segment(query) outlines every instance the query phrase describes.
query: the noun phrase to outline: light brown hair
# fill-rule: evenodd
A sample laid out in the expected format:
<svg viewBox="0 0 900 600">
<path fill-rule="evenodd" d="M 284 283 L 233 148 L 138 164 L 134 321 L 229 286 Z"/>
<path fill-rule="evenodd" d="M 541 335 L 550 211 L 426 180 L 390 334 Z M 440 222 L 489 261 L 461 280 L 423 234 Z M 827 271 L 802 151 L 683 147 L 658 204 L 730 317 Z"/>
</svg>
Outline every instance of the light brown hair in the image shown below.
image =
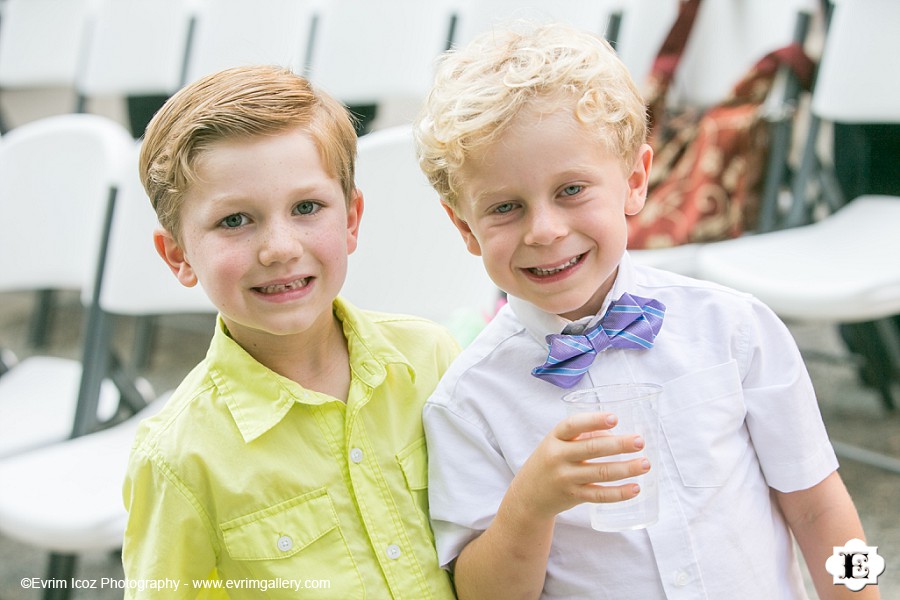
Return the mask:
<svg viewBox="0 0 900 600">
<path fill-rule="evenodd" d="M 345 197 L 349 203 L 355 187 L 354 172 L 357 139 L 351 116 L 340 102 L 312 86 L 309 81 L 285 68 L 270 66 L 233 67 L 204 77 L 180 90 L 169 99 L 148 124 L 139 159 L 140 177 L 162 226 L 178 239 L 180 235 L 179 209 L 186 190 L 197 181 L 196 164 L 198 156 L 219 141 L 278 134 L 299 127 L 305 128 L 317 144 L 324 165 L 331 175 L 340 181 Z"/>
</svg>

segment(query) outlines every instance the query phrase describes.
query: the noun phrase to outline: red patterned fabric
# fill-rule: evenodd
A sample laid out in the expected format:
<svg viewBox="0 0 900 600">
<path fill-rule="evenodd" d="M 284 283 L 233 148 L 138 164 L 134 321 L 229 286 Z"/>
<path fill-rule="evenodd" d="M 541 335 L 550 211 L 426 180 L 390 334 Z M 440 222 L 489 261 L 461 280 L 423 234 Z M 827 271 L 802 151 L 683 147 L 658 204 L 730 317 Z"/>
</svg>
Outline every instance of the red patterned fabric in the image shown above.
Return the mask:
<svg viewBox="0 0 900 600">
<path fill-rule="evenodd" d="M 629 248 L 659 248 L 691 243 L 716 241 L 735 237 L 755 227 L 768 155 L 767 126 L 761 114 L 761 107 L 772 86 L 777 69 L 783 64 L 789 65 L 803 85 L 808 87 L 814 65 L 798 44 L 785 47 L 762 58 L 736 85 L 727 99 L 703 112 L 687 111 L 675 114 L 666 111 L 666 94 L 685 41 L 671 37 L 686 36 L 700 0 L 684 2 L 684 10 L 693 10 L 693 14 L 681 14 L 655 63 L 651 78 L 648 105 L 651 127 L 650 145 L 655 149 L 647 202 L 641 212 L 629 218 Z"/>
</svg>

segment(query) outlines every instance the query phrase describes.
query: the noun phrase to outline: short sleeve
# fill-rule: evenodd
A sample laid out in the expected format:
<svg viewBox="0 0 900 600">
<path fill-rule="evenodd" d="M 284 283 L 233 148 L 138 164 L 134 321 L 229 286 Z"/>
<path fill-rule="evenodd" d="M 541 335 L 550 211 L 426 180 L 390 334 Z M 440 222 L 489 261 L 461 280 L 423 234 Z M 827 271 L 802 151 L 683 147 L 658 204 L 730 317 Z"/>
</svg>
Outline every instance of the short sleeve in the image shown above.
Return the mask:
<svg viewBox="0 0 900 600">
<path fill-rule="evenodd" d="M 837 469 L 838 463 L 823 423 L 816 396 L 802 357 L 789 330 L 769 308 L 753 300 L 751 318 L 746 322 L 745 355 L 742 383 L 747 411 L 747 424 L 765 477 L 769 486 L 783 492 L 790 492 L 810 488 Z"/>
<path fill-rule="evenodd" d="M 425 406 L 423 415 L 429 458 L 429 505 L 437 552 L 441 566 L 445 568 L 452 563 L 466 545 L 489 526 L 513 477 L 511 469 L 483 430 L 476 424 L 463 418 L 444 405 L 430 401 Z"/>
<path fill-rule="evenodd" d="M 129 513 L 122 551 L 125 578 L 130 581 L 171 580 L 179 583 L 177 591 L 171 587 L 160 589 L 126 589 L 126 597 L 154 598 L 196 598 L 199 592 L 190 586 L 191 580 L 207 580 L 215 569 L 216 557 L 210 536 L 210 529 L 192 499 L 171 473 L 152 461 L 139 446 L 133 451 L 123 490 L 125 506 Z"/>
</svg>

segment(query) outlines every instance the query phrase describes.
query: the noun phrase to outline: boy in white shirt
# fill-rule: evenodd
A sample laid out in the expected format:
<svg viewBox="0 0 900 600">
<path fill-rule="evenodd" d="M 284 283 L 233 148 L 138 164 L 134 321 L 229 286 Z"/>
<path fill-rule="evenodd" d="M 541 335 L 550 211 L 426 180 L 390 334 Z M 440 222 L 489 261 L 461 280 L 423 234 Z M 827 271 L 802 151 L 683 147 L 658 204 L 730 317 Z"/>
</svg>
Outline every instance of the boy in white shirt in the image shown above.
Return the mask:
<svg viewBox="0 0 900 600">
<path fill-rule="evenodd" d="M 626 252 L 626 217 L 643 208 L 652 160 L 643 101 L 624 67 L 604 40 L 567 27 L 547 26 L 524 32 L 494 30 L 444 58 L 416 129 L 421 164 L 471 253 L 482 257 L 488 273 L 511 301 L 451 366 L 423 412 L 429 449 L 430 509 L 441 564 L 453 570 L 459 598 L 705 598 L 790 599 L 807 597 L 791 539 L 795 535 L 822 599 L 850 593 L 823 568 L 834 547 L 864 536 L 858 515 L 840 477 L 804 364 L 787 329 L 769 309 L 744 293 L 631 263 Z M 590 327 L 627 293 L 642 304 L 652 297 L 664 306 L 664 321 L 650 350 L 601 348 L 572 390 L 608 383 L 649 382 L 664 385 L 660 406 L 662 429 L 659 465 L 628 459 L 600 472 L 587 459 L 637 450 L 643 443 L 637 435 L 581 436 L 613 425 L 608 415 L 583 414 L 565 418 L 560 382 L 538 369 L 548 358 L 547 335 L 560 333 L 569 323 Z M 652 468 L 660 472 L 660 520 L 649 528 L 612 534 L 591 530 L 587 503 L 623 501 L 640 493 L 639 486 L 614 483 Z M 852 597 L 878 598 L 877 589 L 870 587 Z"/>
</svg>

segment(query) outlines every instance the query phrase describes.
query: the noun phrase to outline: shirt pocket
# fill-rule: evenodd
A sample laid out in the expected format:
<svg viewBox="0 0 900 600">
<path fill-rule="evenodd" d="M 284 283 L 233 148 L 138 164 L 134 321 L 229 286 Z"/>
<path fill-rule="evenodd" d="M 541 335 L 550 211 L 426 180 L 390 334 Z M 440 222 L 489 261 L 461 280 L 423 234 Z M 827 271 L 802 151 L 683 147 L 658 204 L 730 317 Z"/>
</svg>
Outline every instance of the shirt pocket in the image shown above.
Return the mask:
<svg viewBox="0 0 900 600">
<path fill-rule="evenodd" d="M 688 374 L 666 383 L 660 403 L 660 419 L 661 427 L 675 462 L 682 483 L 687 487 L 718 487 L 724 484 L 751 442 L 744 424 L 746 412 L 739 370 L 735 361 L 726 363 Z"/>
<path fill-rule="evenodd" d="M 422 525 L 430 531 L 429 518 L 429 511 L 427 487 L 428 481 L 428 461 L 426 445 L 426 439 L 422 437 L 397 453 L 396 459 L 405 479 L 406 486 L 418 511 Z"/>
<path fill-rule="evenodd" d="M 342 533 L 334 506 L 325 489 L 320 489 L 226 522 L 220 525 L 228 555 L 245 577 L 249 572 L 252 577 L 260 579 L 329 579 L 330 586 L 322 597 L 334 598 L 360 597 L 364 595 L 361 577 Z M 230 578 L 228 573 L 220 572 L 222 578 Z"/>
</svg>

